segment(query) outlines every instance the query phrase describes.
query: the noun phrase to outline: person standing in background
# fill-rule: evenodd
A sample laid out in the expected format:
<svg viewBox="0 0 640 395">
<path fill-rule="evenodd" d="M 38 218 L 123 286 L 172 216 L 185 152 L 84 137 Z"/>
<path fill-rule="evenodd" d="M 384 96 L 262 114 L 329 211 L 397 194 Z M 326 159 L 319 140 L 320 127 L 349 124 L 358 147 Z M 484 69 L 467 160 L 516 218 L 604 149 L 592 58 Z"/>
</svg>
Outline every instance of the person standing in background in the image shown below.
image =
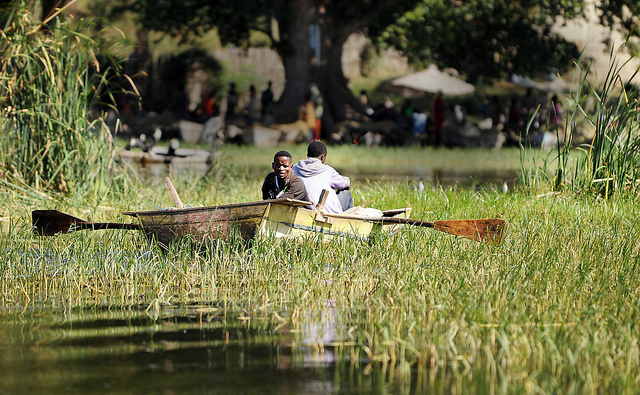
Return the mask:
<svg viewBox="0 0 640 395">
<path fill-rule="evenodd" d="M 441 131 L 445 116 L 445 105 L 442 92 L 438 92 L 434 100 L 433 104 L 434 126 L 434 139 L 435 137 L 434 145 L 441 145 Z"/>
<path fill-rule="evenodd" d="M 267 117 L 271 115 L 271 107 L 273 103 L 274 99 L 272 88 L 272 81 L 269 81 L 267 89 L 264 90 L 261 95 L 261 114 L 262 122 L 268 124 L 271 123 L 267 121 Z"/>
<path fill-rule="evenodd" d="M 238 95 L 236 91 L 236 85 L 232 81 L 229 85 L 229 89 L 228 93 L 226 97 L 227 106 L 225 116 L 225 120 L 231 120 L 235 118 L 236 114 L 236 107 L 238 104 L 238 99 L 239 101 Z"/>
<path fill-rule="evenodd" d="M 311 100 L 313 103 L 315 115 L 315 121 L 313 127 L 313 135 L 312 140 L 321 139 L 321 121 L 323 114 L 323 99 L 320 91 L 316 84 L 312 84 L 310 88 L 311 96 Z"/>
<path fill-rule="evenodd" d="M 250 126 L 260 120 L 260 103 L 257 97 L 257 92 L 255 86 L 251 84 L 249 95 L 249 102 L 246 109 L 249 123 Z"/>
<path fill-rule="evenodd" d="M 308 128 L 308 141 L 313 141 L 315 136 L 316 120 L 316 116 L 315 107 L 313 102 L 311 98 L 311 94 L 309 92 L 305 97 L 305 104 L 302 109 L 304 116 L 304 120 Z"/>
</svg>

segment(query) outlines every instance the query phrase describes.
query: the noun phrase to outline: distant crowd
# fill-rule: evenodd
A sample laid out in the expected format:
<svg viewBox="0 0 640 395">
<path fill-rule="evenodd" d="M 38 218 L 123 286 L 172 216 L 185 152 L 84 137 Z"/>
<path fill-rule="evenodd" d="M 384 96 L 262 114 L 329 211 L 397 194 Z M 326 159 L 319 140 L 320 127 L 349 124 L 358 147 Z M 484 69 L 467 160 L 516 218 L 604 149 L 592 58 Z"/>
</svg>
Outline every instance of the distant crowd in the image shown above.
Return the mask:
<svg viewBox="0 0 640 395">
<path fill-rule="evenodd" d="M 557 125 L 562 123 L 564 114 L 557 94 L 549 99 L 535 95 L 533 89 L 528 88 L 523 96 L 508 98 L 508 105 L 503 104 L 505 99 L 495 95 L 478 98 L 476 107 L 468 115 L 468 109 L 461 103 L 456 103 L 448 98 L 446 102 L 442 91 L 432 95 L 426 109 L 415 103 L 425 103 L 424 97 L 407 98 L 399 109 L 389 96 L 377 104 L 372 102 L 366 90 L 360 91 L 360 103 L 365 112 L 351 116 L 361 124 L 351 125 L 340 133 L 333 131 L 322 131 L 322 120 L 324 109 L 323 98 L 317 86 L 312 84 L 299 109 L 298 119 L 304 121 L 307 126 L 305 139 L 309 142 L 323 137 L 333 143 L 348 142 L 358 145 L 363 135 L 366 139 L 375 134 L 379 135 L 377 143 L 389 145 L 437 145 L 448 144 L 447 132 L 466 125 L 469 119 L 474 118 L 474 127 L 496 133 L 504 133 L 507 137 L 507 144 L 516 144 L 522 141 L 525 130 L 533 133 L 543 125 Z M 225 125 L 235 124 L 242 128 L 258 123 L 270 126 L 274 121 L 274 105 L 275 101 L 272 83 L 270 80 L 261 92 L 252 84 L 242 100 L 235 83 L 229 83 L 226 96 L 222 100 L 216 91 L 208 91 L 192 111 L 188 108 L 190 104 L 185 91 L 180 92 L 175 102 L 175 111 L 180 119 L 203 123 L 215 116 L 223 120 Z M 120 107 L 121 113 L 127 114 L 133 112 L 130 103 L 124 100 Z M 376 122 L 391 126 L 376 128 Z"/>
</svg>

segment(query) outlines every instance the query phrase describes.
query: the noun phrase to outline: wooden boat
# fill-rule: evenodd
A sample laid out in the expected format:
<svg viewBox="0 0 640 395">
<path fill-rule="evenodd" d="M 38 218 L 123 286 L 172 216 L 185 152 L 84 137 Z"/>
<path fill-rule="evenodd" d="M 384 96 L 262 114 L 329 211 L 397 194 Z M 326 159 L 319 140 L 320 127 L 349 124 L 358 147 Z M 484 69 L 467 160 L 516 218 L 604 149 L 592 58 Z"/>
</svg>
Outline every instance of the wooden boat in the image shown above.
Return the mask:
<svg viewBox="0 0 640 395">
<path fill-rule="evenodd" d="M 319 236 L 323 242 L 338 237 L 365 239 L 371 236 L 372 232 L 379 230 L 389 230 L 401 225 L 395 224 L 385 225 L 367 220 L 367 217 L 357 218 L 333 218 L 325 216 L 320 211 L 304 208 L 311 203 L 292 199 L 273 199 L 269 200 L 205 207 L 129 212 L 122 213 L 137 218 L 141 229 L 149 239 L 157 242 L 165 248 L 175 241 L 188 238 L 197 243 L 204 243 L 214 240 L 226 240 L 238 237 L 244 240 L 250 240 L 259 235 L 279 238 L 300 239 Z M 408 215 L 411 209 L 390 210 L 384 215 L 391 216 Z"/>
<path fill-rule="evenodd" d="M 123 149 L 118 152 L 118 157 L 122 160 L 128 160 L 138 162 L 145 164 L 163 163 L 170 164 L 204 164 L 211 163 L 213 153 L 211 151 L 196 149 L 177 148 L 170 155 L 168 147 L 155 146 L 148 152 L 136 151 Z"/>
<path fill-rule="evenodd" d="M 148 211 L 126 212 L 122 214 L 133 216 L 138 219 L 141 228 L 147 237 L 156 241 L 162 246 L 166 246 L 180 239 L 189 238 L 196 242 L 202 243 L 211 240 L 226 240 L 233 237 L 239 237 L 245 240 L 253 239 L 267 209 L 276 200 L 266 200 L 244 203 L 202 207 Z M 290 200 L 282 203 L 297 206 L 303 206 L 309 203 Z"/>
<path fill-rule="evenodd" d="M 142 230 L 148 238 L 166 249 L 172 243 L 186 239 L 200 245 L 217 240 L 254 239 L 256 235 L 297 240 L 311 240 L 325 242 L 336 238 L 369 239 L 375 232 L 391 232 L 404 225 L 420 226 L 471 239 L 497 245 L 502 243 L 507 225 L 503 219 L 449 220 L 429 222 L 408 218 L 411 208 L 383 211 L 375 210 L 375 216 L 357 215 L 350 213 L 337 214 L 325 213 L 323 209 L 328 191 L 324 191 L 315 209 L 308 209 L 309 202 L 290 199 L 278 199 L 205 207 L 125 212 L 124 214 L 137 218 L 140 223 L 92 223 L 55 210 L 34 210 L 31 215 L 35 233 L 45 236 L 80 230 L 115 229 Z M 169 180 L 168 186 L 174 200 L 180 208 L 182 203 Z"/>
</svg>

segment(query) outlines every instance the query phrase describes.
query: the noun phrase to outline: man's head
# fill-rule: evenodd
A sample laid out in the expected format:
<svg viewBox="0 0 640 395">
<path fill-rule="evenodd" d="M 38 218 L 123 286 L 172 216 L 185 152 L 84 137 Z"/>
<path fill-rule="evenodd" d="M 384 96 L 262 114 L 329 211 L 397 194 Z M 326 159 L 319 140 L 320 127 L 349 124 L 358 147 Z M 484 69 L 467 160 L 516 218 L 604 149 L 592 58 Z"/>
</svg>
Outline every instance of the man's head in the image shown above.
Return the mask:
<svg viewBox="0 0 640 395">
<path fill-rule="evenodd" d="M 319 140 L 313 140 L 309 145 L 307 151 L 307 156 L 310 158 L 319 158 L 324 164 L 326 157 L 327 153 L 327 149 L 326 145 Z"/>
<path fill-rule="evenodd" d="M 282 181 L 287 179 L 290 174 L 292 168 L 291 164 L 292 160 L 291 154 L 286 151 L 278 151 L 274 156 L 272 167 L 278 179 Z"/>
</svg>

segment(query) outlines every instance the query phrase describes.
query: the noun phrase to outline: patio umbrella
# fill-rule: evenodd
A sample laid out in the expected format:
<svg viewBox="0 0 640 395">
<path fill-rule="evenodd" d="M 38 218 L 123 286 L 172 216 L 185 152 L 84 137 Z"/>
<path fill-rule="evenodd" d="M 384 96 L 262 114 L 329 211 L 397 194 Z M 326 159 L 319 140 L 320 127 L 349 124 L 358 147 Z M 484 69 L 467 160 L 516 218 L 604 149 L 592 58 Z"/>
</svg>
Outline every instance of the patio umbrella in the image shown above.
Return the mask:
<svg viewBox="0 0 640 395">
<path fill-rule="evenodd" d="M 441 92 L 447 95 L 461 95 L 473 92 L 475 89 L 474 85 L 468 83 L 441 71 L 435 65 L 431 65 L 425 70 L 407 75 L 393 80 L 391 85 L 400 86 L 420 91 L 434 93 Z"/>
</svg>

